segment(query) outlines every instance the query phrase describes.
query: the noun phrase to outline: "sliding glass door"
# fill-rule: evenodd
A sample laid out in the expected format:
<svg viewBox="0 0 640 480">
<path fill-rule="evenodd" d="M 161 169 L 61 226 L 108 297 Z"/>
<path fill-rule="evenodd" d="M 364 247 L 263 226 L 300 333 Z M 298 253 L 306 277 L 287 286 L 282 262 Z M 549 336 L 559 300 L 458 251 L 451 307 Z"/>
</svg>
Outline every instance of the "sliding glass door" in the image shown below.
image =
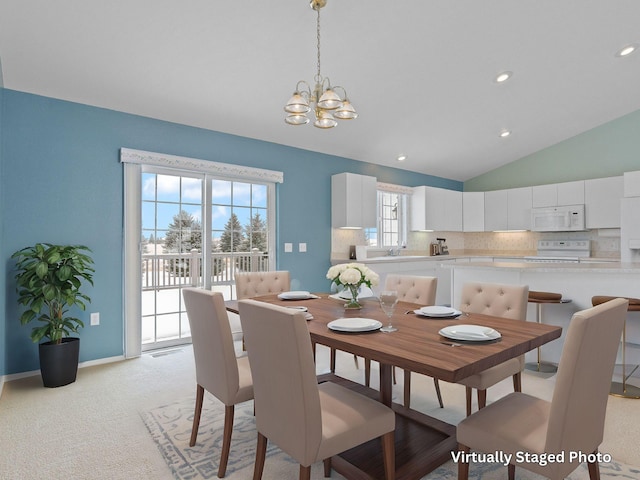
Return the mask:
<svg viewBox="0 0 640 480">
<path fill-rule="evenodd" d="M 269 226 L 272 221 L 272 214 L 269 207 L 269 185 L 216 178 L 210 175 L 171 171 L 155 167 L 144 167 L 141 174 L 141 267 L 142 277 L 141 300 L 141 321 L 142 351 L 190 342 L 190 332 L 181 292 L 184 287 L 197 286 L 221 292 L 226 299 L 235 299 L 235 273 L 241 271 L 264 271 L 272 269 L 275 265 Z"/>
</svg>

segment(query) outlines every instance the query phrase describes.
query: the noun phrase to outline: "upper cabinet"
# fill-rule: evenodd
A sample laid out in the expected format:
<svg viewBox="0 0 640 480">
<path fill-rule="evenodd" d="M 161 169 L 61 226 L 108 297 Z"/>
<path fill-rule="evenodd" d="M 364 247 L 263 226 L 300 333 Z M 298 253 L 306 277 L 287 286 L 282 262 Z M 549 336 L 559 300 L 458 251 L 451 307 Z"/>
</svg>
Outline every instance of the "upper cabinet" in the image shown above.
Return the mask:
<svg viewBox="0 0 640 480">
<path fill-rule="evenodd" d="M 463 232 L 481 232 L 485 231 L 485 205 L 484 192 L 463 192 L 462 196 L 463 200 Z"/>
<path fill-rule="evenodd" d="M 367 176 L 350 173 L 340 173 L 332 176 L 332 228 L 375 228 L 377 221 L 377 181 L 376 177 Z"/>
<path fill-rule="evenodd" d="M 462 192 L 434 187 L 422 186 L 413 188 L 413 194 L 411 198 L 411 230 L 456 231 L 462 231 L 462 213 L 463 201 Z"/>
<path fill-rule="evenodd" d="M 530 221 L 532 201 L 532 191 L 531 186 L 511 189 L 491 191 L 485 192 L 484 202 L 485 204 L 485 222 L 484 231 L 509 230 L 529 230 L 531 225 Z"/>
<path fill-rule="evenodd" d="M 531 187 L 530 187 L 507 189 L 508 230 L 531 230 L 532 189 Z"/>
<path fill-rule="evenodd" d="M 584 181 L 574 181 L 562 183 L 534 186 L 532 188 L 532 208 L 545 207 L 549 207 L 584 204 L 585 202 Z"/>
<path fill-rule="evenodd" d="M 640 197 L 640 171 L 633 171 L 631 172 L 625 172 L 623 176 L 624 180 L 624 197 Z"/>
<path fill-rule="evenodd" d="M 484 219 L 485 231 L 506 230 L 508 229 L 507 224 L 508 215 L 507 208 L 507 190 L 498 190 L 494 191 L 489 191 L 485 192 L 485 217 Z"/>
<path fill-rule="evenodd" d="M 585 181 L 585 195 L 586 229 L 605 228 L 620 228 L 621 224 L 621 200 L 624 194 L 624 176 L 612 177 L 593 179 Z"/>
</svg>

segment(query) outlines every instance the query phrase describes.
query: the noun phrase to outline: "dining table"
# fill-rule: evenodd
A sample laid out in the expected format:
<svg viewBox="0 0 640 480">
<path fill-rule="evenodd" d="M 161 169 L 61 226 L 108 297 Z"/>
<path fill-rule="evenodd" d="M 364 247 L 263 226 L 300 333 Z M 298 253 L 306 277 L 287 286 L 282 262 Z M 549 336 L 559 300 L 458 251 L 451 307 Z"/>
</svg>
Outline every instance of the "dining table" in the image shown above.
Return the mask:
<svg viewBox="0 0 640 480">
<path fill-rule="evenodd" d="M 391 318 L 384 314 L 376 297 L 361 300 L 361 309 L 346 309 L 344 299 L 324 293 L 311 293 L 308 298 L 282 299 L 277 294 L 260 296 L 252 299 L 286 307 L 305 307 L 310 318 L 307 322 L 312 344 L 319 344 L 379 362 L 380 368 L 379 391 L 331 373 L 319 375 L 318 382 L 333 381 L 379 401 L 393 409 L 396 414 L 396 480 L 413 480 L 421 478 L 452 458 L 450 453 L 457 450 L 456 426 L 392 401 L 393 366 L 450 382 L 455 382 L 525 353 L 560 337 L 563 328 L 553 325 L 507 319 L 489 315 L 462 312 L 450 317 L 426 317 L 419 312 L 422 305 L 399 301 Z M 346 478 L 360 480 L 385 478 L 380 443 L 372 441 L 332 458 L 332 467 Z M 497 333 L 497 338 L 486 340 L 471 337 L 467 340 L 452 339 L 441 334 L 443 328 L 454 329 L 460 325 L 484 327 Z M 355 332 L 333 330 L 327 325 L 338 319 L 342 323 L 351 321 L 359 325 L 366 321 L 378 320 L 382 325 L 391 322 L 398 330 L 386 334 L 377 329 Z M 237 301 L 228 301 L 226 305 L 228 310 L 237 312 Z"/>
</svg>

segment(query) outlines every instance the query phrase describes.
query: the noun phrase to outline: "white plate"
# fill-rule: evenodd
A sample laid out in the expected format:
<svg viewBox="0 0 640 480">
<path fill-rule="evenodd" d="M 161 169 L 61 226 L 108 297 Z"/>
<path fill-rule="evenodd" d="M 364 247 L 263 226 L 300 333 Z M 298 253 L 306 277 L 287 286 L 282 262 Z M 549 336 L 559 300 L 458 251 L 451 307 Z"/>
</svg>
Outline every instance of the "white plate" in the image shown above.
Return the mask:
<svg viewBox="0 0 640 480">
<path fill-rule="evenodd" d="M 439 334 L 447 338 L 455 340 L 472 341 L 483 341 L 494 340 L 501 337 L 500 333 L 492 328 L 475 325 L 457 325 L 446 327 L 440 330 Z"/>
<path fill-rule="evenodd" d="M 448 317 L 461 314 L 461 312 L 453 308 L 444 306 L 426 306 L 419 309 L 419 314 L 432 317 Z"/>
<path fill-rule="evenodd" d="M 286 307 L 288 308 L 296 310 L 301 310 L 299 311 L 307 312 L 308 310 L 309 309 L 305 306 L 289 306 L 291 307 Z"/>
<path fill-rule="evenodd" d="M 346 332 L 364 332 L 377 330 L 382 327 L 382 323 L 374 319 L 355 317 L 348 318 L 340 318 L 328 323 L 328 328 L 332 330 Z"/>
<path fill-rule="evenodd" d="M 447 319 L 456 318 L 461 315 L 462 315 L 462 312 L 458 310 L 453 310 L 455 311 L 451 314 L 445 315 L 436 315 L 426 314 L 420 310 L 413 310 L 416 315 L 425 317 L 433 319 Z"/>
<path fill-rule="evenodd" d="M 310 292 L 306 291 L 291 291 L 287 292 L 283 292 L 278 295 L 278 298 L 285 300 L 292 300 L 307 299 L 312 298 Z"/>
</svg>

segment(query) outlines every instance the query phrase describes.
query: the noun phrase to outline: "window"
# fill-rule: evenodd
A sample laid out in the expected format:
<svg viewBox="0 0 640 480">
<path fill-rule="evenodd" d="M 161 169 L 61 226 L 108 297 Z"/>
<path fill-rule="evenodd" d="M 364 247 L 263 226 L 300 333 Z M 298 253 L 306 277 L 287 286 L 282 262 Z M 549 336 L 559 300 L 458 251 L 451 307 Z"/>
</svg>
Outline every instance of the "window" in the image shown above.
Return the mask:
<svg viewBox="0 0 640 480">
<path fill-rule="evenodd" d="M 407 194 L 402 192 L 394 192 L 383 189 L 379 189 L 377 193 L 377 206 L 378 210 L 377 223 L 377 228 L 370 228 L 365 230 L 365 236 L 368 246 L 377 247 L 382 247 L 397 248 L 406 244 L 407 234 L 406 209 L 407 199 Z"/>
</svg>

